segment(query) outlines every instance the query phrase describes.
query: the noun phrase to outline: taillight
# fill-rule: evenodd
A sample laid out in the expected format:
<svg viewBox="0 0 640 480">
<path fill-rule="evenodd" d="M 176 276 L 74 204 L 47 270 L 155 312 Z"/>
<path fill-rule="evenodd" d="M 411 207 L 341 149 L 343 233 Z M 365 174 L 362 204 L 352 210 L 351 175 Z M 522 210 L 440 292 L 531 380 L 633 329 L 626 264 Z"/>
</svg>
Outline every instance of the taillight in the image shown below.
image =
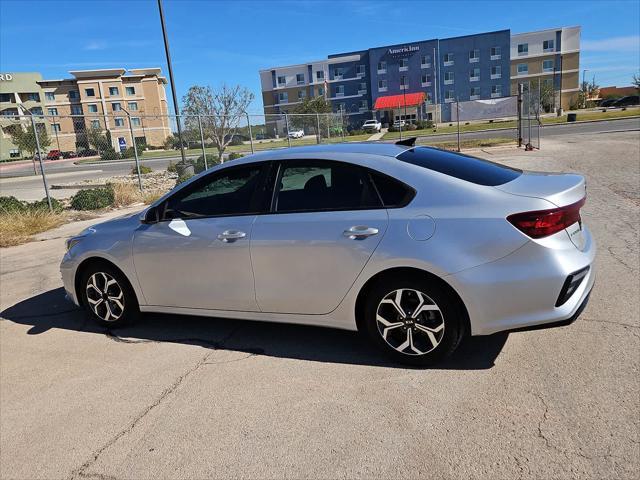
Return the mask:
<svg viewBox="0 0 640 480">
<path fill-rule="evenodd" d="M 581 220 L 580 213 L 580 209 L 585 203 L 586 197 L 577 202 L 563 207 L 551 209 L 512 214 L 507 217 L 508 221 L 525 234 L 532 238 L 542 238 L 556 233 Z"/>
</svg>

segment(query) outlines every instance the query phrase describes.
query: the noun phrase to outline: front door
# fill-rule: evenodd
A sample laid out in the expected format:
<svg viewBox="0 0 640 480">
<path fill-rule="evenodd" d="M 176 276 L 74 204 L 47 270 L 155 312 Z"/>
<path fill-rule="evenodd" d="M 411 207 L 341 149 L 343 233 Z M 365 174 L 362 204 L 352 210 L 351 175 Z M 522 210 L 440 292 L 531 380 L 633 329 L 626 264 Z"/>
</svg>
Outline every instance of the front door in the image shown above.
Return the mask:
<svg viewBox="0 0 640 480">
<path fill-rule="evenodd" d="M 357 278 L 385 233 L 388 221 L 387 212 L 381 206 L 366 170 L 356 166 L 339 162 L 312 160 L 284 161 L 280 167 L 272 214 L 257 216 L 252 230 L 251 249 L 258 305 L 263 312 L 311 314 L 328 314 L 337 307 Z"/>
<path fill-rule="evenodd" d="M 150 305 L 222 310 L 257 311 L 250 252 L 250 244 L 253 223 L 259 210 L 258 205 L 259 186 L 262 180 L 262 163 L 228 168 L 213 172 L 178 192 L 161 205 L 161 220 L 157 223 L 141 226 L 134 236 L 133 251 L 136 272 L 146 301 Z"/>
</svg>

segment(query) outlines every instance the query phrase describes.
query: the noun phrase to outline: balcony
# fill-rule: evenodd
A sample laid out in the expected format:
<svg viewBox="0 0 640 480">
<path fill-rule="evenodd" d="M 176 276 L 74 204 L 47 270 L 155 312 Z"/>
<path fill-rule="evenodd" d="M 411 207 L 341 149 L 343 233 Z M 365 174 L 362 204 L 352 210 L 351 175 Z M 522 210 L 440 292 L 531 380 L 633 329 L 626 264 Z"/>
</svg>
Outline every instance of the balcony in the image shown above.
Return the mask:
<svg viewBox="0 0 640 480">
<path fill-rule="evenodd" d="M 492 92 L 491 94 L 491 98 L 497 98 L 501 97 L 501 93 L 497 92 Z"/>
<path fill-rule="evenodd" d="M 470 57 L 469 59 L 469 63 L 478 63 L 480 60 L 480 58 L 478 57 Z"/>
<path fill-rule="evenodd" d="M 495 74 L 491 74 L 490 78 L 493 79 L 500 79 L 501 77 L 501 73 L 497 73 Z"/>
<path fill-rule="evenodd" d="M 421 66 L 422 69 L 426 69 L 431 67 L 431 63 L 422 63 Z"/>
<path fill-rule="evenodd" d="M 500 60 L 501 58 L 501 54 L 495 54 L 497 55 L 492 55 L 490 56 L 490 60 Z"/>
<path fill-rule="evenodd" d="M 480 78 L 479 76 L 470 76 L 470 82 L 477 82 L 481 79 Z"/>
</svg>

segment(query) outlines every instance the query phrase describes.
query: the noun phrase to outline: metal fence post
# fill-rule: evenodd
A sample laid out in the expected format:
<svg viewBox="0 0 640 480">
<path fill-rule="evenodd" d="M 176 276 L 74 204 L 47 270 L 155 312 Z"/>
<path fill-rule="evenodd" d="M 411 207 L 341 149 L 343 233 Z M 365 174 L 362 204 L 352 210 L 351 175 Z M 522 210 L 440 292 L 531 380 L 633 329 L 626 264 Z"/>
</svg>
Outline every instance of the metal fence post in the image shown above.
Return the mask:
<svg viewBox="0 0 640 480">
<path fill-rule="evenodd" d="M 329 113 L 326 114 L 327 120 L 327 139 L 329 143 L 331 138 L 330 135 L 330 129 L 331 119 L 330 115 L 333 115 Z"/>
<path fill-rule="evenodd" d="M 288 115 L 287 113 L 284 113 L 285 119 L 286 132 L 288 144 L 289 149 L 291 146 L 291 142 L 289 134 L 289 130 Z"/>
<path fill-rule="evenodd" d="M 344 111 L 341 110 L 341 129 L 342 139 L 343 143 L 345 140 L 345 136 L 344 129 L 345 131 L 344 115 Z"/>
<path fill-rule="evenodd" d="M 205 169 L 206 171 L 208 168 L 208 164 L 206 154 L 204 137 L 203 133 L 203 129 L 200 115 L 197 116 L 198 120 L 199 129 L 201 140 L 201 146 L 202 150 Z"/>
<path fill-rule="evenodd" d="M 541 83 L 542 82 L 538 81 L 538 92 L 537 113 L 537 123 L 538 121 L 537 129 L 538 144 L 537 146 L 539 150 L 541 146 L 540 143 L 540 130 L 541 122 L 540 118 L 541 98 Z"/>
<path fill-rule="evenodd" d="M 248 113 L 246 113 L 248 127 L 248 131 L 250 138 L 250 142 L 251 152 L 253 155 L 254 151 L 254 148 L 252 135 L 252 131 L 250 121 L 250 117 Z"/>
<path fill-rule="evenodd" d="M 33 115 L 32 113 L 30 116 L 36 144 L 38 154 L 38 158 L 42 175 L 45 192 L 50 212 L 53 212 L 53 209 L 50 195 L 47 181 L 45 171 L 40 144 L 38 133 Z"/>
<path fill-rule="evenodd" d="M 456 101 L 457 131 L 457 151 L 459 152 L 461 151 L 460 144 L 460 128 L 459 107 L 459 100 L 456 96 Z"/>
<path fill-rule="evenodd" d="M 517 105 L 517 125 L 518 147 L 522 147 L 522 102 L 523 84 L 518 82 Z"/>
<path fill-rule="evenodd" d="M 135 139 L 132 126 L 132 122 L 130 114 L 127 112 L 129 123 L 130 133 L 134 150 L 134 153 L 138 178 L 140 191 L 143 192 L 143 186 L 141 176 L 139 158 Z"/>
<path fill-rule="evenodd" d="M 317 143 L 320 144 L 321 142 L 320 120 L 320 118 L 319 113 L 316 113 L 317 129 Z"/>
</svg>

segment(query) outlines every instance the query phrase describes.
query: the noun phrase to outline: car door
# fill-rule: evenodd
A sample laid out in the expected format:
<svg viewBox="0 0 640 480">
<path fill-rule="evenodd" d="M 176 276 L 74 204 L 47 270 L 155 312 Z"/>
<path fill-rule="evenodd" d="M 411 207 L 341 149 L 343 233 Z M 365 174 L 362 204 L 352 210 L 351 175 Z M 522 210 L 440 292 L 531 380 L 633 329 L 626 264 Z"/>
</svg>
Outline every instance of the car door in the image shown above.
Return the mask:
<svg viewBox="0 0 640 480">
<path fill-rule="evenodd" d="M 280 162 L 271 212 L 257 217 L 252 231 L 251 250 L 258 306 L 265 312 L 312 314 L 326 314 L 337 307 L 364 267 L 386 231 L 388 217 L 365 169 L 346 163 L 322 160 L 295 160 Z"/>
<path fill-rule="evenodd" d="M 145 299 L 149 305 L 222 310 L 257 311 L 254 284 L 249 247 L 255 215 L 260 212 L 262 176 L 269 165 L 263 162 L 224 168 L 211 173 L 179 191 L 160 205 L 157 223 L 141 225 L 135 233 L 133 245 L 133 255 L 137 274 Z"/>
</svg>

